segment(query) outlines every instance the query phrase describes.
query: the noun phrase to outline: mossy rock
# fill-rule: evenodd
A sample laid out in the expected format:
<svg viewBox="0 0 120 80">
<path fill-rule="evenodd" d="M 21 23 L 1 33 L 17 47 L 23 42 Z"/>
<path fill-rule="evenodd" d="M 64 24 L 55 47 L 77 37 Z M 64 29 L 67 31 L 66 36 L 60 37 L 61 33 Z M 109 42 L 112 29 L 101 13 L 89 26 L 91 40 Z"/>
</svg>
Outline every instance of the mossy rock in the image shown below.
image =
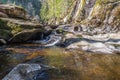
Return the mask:
<svg viewBox="0 0 120 80">
<path fill-rule="evenodd" d="M 18 19 L 20 20 L 16 19 L 8 18 L 0 18 L 0 38 L 1 36 L 4 40 L 5 39 L 9 41 L 16 42 L 23 42 L 29 40 L 31 36 L 33 37 L 37 35 L 35 34 L 34 33 L 34 29 L 36 29 L 36 32 L 39 33 L 43 33 L 45 29 L 44 30 L 44 26 L 43 28 L 42 25 L 38 23 L 34 23 L 30 21 L 22 20 Z"/>
<path fill-rule="evenodd" d="M 42 24 L 38 23 L 39 22 L 34 22 L 30 20 L 27 20 L 26 18 L 26 14 L 27 14 L 25 10 L 21 7 L 13 5 L 4 4 L 0 4 L 0 12 L 1 12 L 8 15 L 8 17 L 0 17 L 0 39 L 4 39 L 8 41 L 17 42 L 24 42 L 30 39 L 32 35 L 32 37 L 36 36 L 37 35 L 33 33 L 35 33 L 34 30 L 34 29 L 38 30 L 37 29 L 39 30 L 35 32 L 39 33 L 43 33 L 44 29 L 45 30 Z"/>
<path fill-rule="evenodd" d="M 24 30 L 14 35 L 9 41 L 12 43 L 17 42 L 17 43 L 30 41 L 34 40 L 38 40 L 37 39 L 39 40 L 41 37 L 42 33 L 43 33 L 41 29 L 34 29 L 30 30 L 32 29 L 26 29 L 28 30 Z"/>
</svg>

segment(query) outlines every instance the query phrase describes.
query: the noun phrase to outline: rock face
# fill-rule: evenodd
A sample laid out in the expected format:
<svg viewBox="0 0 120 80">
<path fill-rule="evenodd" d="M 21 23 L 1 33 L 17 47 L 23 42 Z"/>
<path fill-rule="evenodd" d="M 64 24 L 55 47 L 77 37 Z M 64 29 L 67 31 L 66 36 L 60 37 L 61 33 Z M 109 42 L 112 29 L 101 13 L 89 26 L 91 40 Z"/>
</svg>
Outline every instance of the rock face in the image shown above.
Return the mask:
<svg viewBox="0 0 120 80">
<path fill-rule="evenodd" d="M 49 24 L 57 24 L 74 23 L 79 23 L 85 25 L 85 26 L 93 28 L 94 27 L 99 27 L 104 26 L 106 28 L 108 26 L 112 27 L 114 26 L 118 26 L 119 22 L 119 15 L 118 17 L 119 11 L 119 2 L 120 4 L 119 0 L 89 0 L 66 0 L 68 1 L 60 0 L 59 1 L 53 0 L 54 1 L 50 0 L 43 0 L 45 1 L 41 1 L 41 6 L 40 13 L 41 21 L 42 21 Z M 115 31 L 116 30 L 114 27 L 112 31 Z M 105 15 L 102 15 L 103 14 Z"/>
<path fill-rule="evenodd" d="M 120 21 L 119 22 L 120 17 L 118 16 L 120 13 L 119 9 L 120 7 L 120 2 L 115 0 L 110 1 L 106 1 L 102 0 L 103 1 L 97 0 L 87 19 L 86 18 L 83 22 L 82 20 L 82 24 L 90 28 L 91 28 L 91 32 L 93 32 L 97 34 L 104 33 L 115 32 L 119 31 Z"/>
<path fill-rule="evenodd" d="M 37 38 L 36 34 L 40 33 L 38 34 L 40 34 L 43 33 L 44 29 L 41 24 L 37 23 L 38 22 L 33 22 L 29 20 L 25 20 L 27 15 L 26 11 L 22 8 L 14 5 L 6 5 L 0 4 L 0 35 L 1 39 L 3 39 L 7 41 L 18 42 L 23 42 L 31 39 L 35 39 Z M 39 36 L 41 35 L 37 35 Z M 39 38 L 41 37 L 38 37 Z"/>
<path fill-rule="evenodd" d="M 52 24 L 56 24 L 73 23 L 73 22 L 77 23 L 88 24 L 85 26 L 110 26 L 114 26 L 115 23 L 116 25 L 116 20 L 118 22 L 119 17 L 116 15 L 119 15 L 119 0 L 75 0 L 65 0 L 67 1 L 61 0 L 40 0 L 42 1 L 36 0 L 37 1 L 31 0 L 20 0 L 22 1 L 16 0 L 9 0 L 9 2 L 6 1 L 8 0 L 1 0 L 1 2 L 6 3 L 10 3 L 10 4 L 14 3 L 14 4 L 23 6 L 30 14 L 38 15 L 40 14 L 41 21 L 44 23 Z M 117 20 L 115 19 L 116 17 L 114 16 L 117 16 Z M 22 11 L 24 11 L 23 9 Z M 113 21 L 114 19 L 115 21 Z M 103 14 L 105 15 L 102 15 Z M 105 23 L 107 24 L 104 24 Z"/>
</svg>

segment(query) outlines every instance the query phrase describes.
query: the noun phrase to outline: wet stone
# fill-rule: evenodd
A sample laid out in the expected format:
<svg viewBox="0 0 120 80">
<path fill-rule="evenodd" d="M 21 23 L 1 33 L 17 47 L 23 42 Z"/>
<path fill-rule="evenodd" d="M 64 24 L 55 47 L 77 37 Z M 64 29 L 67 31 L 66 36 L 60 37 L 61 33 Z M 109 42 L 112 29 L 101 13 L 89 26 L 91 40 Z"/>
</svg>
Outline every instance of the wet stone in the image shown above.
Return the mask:
<svg viewBox="0 0 120 80">
<path fill-rule="evenodd" d="M 20 64 L 18 65 L 6 76 L 1 80 L 49 80 L 49 77 L 45 69 L 44 71 L 41 66 L 38 64 Z"/>
</svg>

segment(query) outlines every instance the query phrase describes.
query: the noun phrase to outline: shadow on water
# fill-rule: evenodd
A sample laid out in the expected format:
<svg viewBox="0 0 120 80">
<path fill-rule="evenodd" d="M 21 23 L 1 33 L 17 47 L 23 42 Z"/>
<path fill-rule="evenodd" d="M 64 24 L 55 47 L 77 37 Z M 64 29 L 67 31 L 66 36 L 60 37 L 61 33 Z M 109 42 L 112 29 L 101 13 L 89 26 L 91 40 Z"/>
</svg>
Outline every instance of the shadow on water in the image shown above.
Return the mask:
<svg viewBox="0 0 120 80">
<path fill-rule="evenodd" d="M 75 50 L 67 51 L 63 49 L 57 48 L 51 48 L 46 51 L 46 55 L 47 54 L 45 59 L 46 59 L 48 65 L 54 67 L 54 69 L 53 69 L 49 72 L 51 79 L 52 80 L 119 80 L 120 78 L 120 70 L 119 72 L 120 64 L 120 56 L 116 54 L 108 55 L 110 54 L 95 54 L 91 53 L 78 50 Z"/>
</svg>

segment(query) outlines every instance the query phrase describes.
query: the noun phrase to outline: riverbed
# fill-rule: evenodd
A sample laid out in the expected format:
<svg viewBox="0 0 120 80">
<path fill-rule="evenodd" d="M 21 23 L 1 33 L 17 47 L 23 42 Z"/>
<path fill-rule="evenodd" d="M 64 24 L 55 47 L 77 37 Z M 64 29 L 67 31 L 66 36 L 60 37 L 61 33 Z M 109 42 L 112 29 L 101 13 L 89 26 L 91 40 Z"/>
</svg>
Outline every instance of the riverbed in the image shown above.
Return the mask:
<svg viewBox="0 0 120 80">
<path fill-rule="evenodd" d="M 48 75 L 49 73 L 50 79 L 51 80 L 119 80 L 120 78 L 120 55 L 118 54 L 105 54 L 97 53 L 97 54 L 80 50 L 68 50 L 64 48 L 53 46 L 54 47 L 44 48 L 40 46 L 42 45 L 38 44 L 19 44 L 15 45 L 9 45 L 1 47 L 0 56 L 0 79 L 1 79 L 7 75 L 16 65 L 23 63 L 37 63 L 45 65 L 47 65 L 53 69 L 47 71 Z"/>
</svg>

